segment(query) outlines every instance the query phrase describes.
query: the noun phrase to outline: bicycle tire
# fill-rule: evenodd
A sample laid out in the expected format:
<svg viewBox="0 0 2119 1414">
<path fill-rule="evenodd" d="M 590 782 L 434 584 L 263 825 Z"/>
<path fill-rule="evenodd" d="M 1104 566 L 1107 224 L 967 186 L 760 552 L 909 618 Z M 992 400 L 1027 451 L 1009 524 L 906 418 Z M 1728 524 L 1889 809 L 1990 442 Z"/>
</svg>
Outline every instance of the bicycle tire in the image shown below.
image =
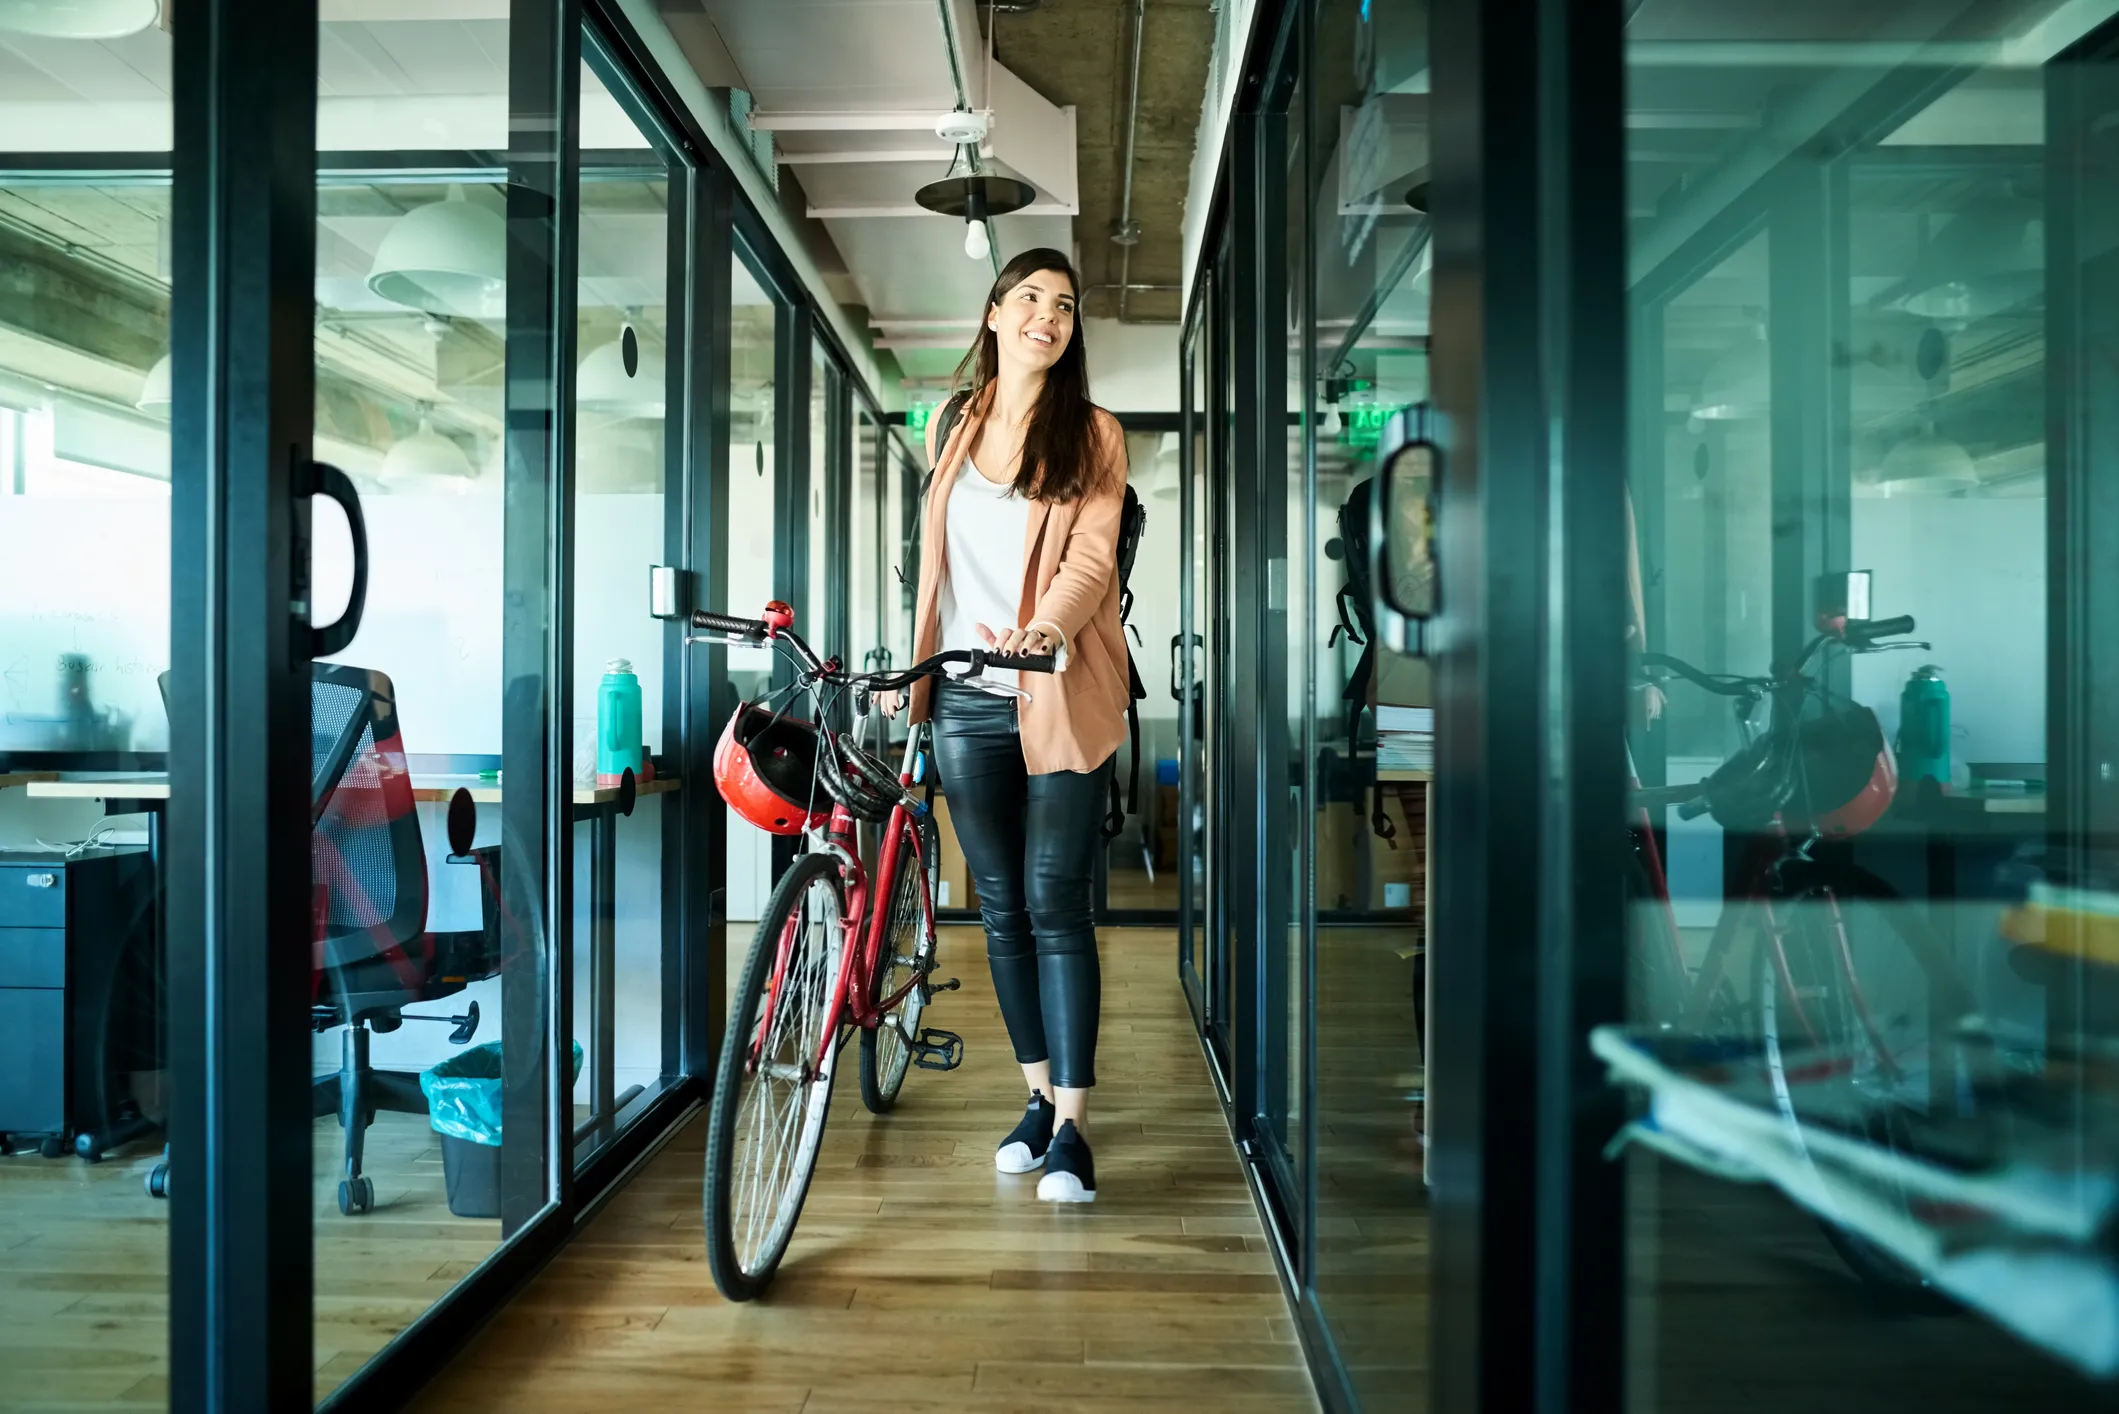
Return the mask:
<svg viewBox="0 0 2119 1414">
<path fill-rule="evenodd" d="M 913 867 L 901 866 L 891 904 L 891 919 L 875 978 L 871 1002 L 881 1002 L 917 974 L 923 983 L 934 967 L 937 947 L 933 918 L 934 873 L 938 867 L 937 832 L 931 815 L 916 824 L 908 819 L 899 849 L 914 848 Z M 895 1019 L 886 1017 L 860 1034 L 860 1080 L 863 1103 L 870 1112 L 881 1115 L 892 1111 L 913 1057 L 910 1041 L 917 1036 L 927 999 L 921 989 L 908 993 Z M 907 923 L 914 929 L 914 945 L 909 951 L 901 944 Z M 901 957 L 910 965 L 900 967 Z"/>
<path fill-rule="evenodd" d="M 805 1079 L 778 1077 L 801 1110 L 793 1125 L 776 1125 L 776 1132 L 792 1131 L 795 1141 L 784 1171 L 772 1169 L 780 1184 L 769 1223 L 760 1233 L 757 1213 L 739 1209 L 738 1188 L 763 1146 L 738 1154 L 737 1138 L 753 1096 L 773 1094 L 765 1085 L 777 1078 L 762 1074 L 767 1063 L 807 1067 L 826 1028 L 838 1029 L 842 1000 L 834 995 L 843 943 L 843 887 L 838 859 L 823 852 L 797 857 L 771 895 L 733 999 L 717 1071 L 706 1145 L 704 1212 L 708 1265 L 718 1290 L 730 1301 L 749 1301 L 766 1291 L 786 1253 L 813 1177 L 836 1073 L 837 1040 L 822 1049 L 822 1069 Z M 782 937 L 792 927 L 800 928 L 775 1006 L 775 1023 L 767 1054 L 754 1069 L 749 1054 Z M 830 915 L 814 922 L 802 910 L 819 884 Z M 745 1242 L 739 1242 L 738 1221 L 743 1220 Z"/>
<path fill-rule="evenodd" d="M 1870 1064 L 1877 1069 L 1896 1069 L 1900 1063 L 1877 1038 L 1891 1025 L 1888 1014 L 1880 1018 L 1873 997 L 1847 995 L 1833 1016 L 1824 1015 L 1825 978 L 1855 973 L 1854 987 L 1838 986 L 1843 994 L 1861 991 L 1853 937 L 1866 932 L 1855 923 L 1842 922 L 1839 930 L 1824 929 L 1825 914 L 1801 906 L 1807 898 L 1827 899 L 1844 921 L 1856 905 L 1873 905 L 1884 927 L 1903 944 L 1928 989 L 1939 988 L 1956 1006 L 1968 1005 L 1969 993 L 1942 943 L 1894 888 L 1859 866 L 1813 864 L 1796 887 L 1773 902 L 1790 910 L 1780 955 L 1790 975 L 1784 980 L 1764 939 L 1754 950 L 1753 1001 L 1778 1102 L 1800 1139 L 1806 1120 L 1784 1069 L 1789 1042 L 1814 1047 L 1821 1043 L 1814 1033 L 1821 1022 L 1832 1033 L 1821 1044 L 1853 1054 L 1863 1044 L 1882 1053 Z M 1880 1303 L 1901 1314 L 1955 1314 L 1961 1307 L 1893 1253 L 1845 1225 L 1820 1214 L 1812 1214 L 1842 1262 Z M 1887 1149 L 1895 1146 L 1891 1117 L 1894 1098 L 1886 1096 L 1864 1128 L 1864 1138 Z M 1810 999 L 1818 1017 L 1785 1005 L 1791 988 Z M 1842 931 L 1850 936 L 1846 953 L 1838 953 Z M 1862 1071 L 1861 1059 L 1849 1061 L 1850 1076 Z M 1804 1029 L 1800 1038 L 1789 1034 L 1796 1025 Z"/>
</svg>

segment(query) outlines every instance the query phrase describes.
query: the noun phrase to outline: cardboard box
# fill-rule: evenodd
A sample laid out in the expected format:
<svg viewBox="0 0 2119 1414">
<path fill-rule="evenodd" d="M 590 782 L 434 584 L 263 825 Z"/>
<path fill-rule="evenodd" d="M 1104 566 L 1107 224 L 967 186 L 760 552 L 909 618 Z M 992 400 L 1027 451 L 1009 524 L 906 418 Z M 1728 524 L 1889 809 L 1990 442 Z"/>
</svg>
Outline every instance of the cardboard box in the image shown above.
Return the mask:
<svg viewBox="0 0 2119 1414">
<path fill-rule="evenodd" d="M 956 837 L 945 796 L 937 793 L 934 806 L 940 849 L 940 855 L 937 886 L 939 895 L 933 902 L 938 909 L 976 909 L 976 895 L 971 883 L 967 865 Z"/>
<path fill-rule="evenodd" d="M 1383 788 L 1384 811 L 1397 830 L 1390 842 L 1375 834 L 1370 814 L 1374 802 L 1366 796 L 1361 803 L 1331 802 L 1319 813 L 1314 827 L 1316 905 L 1322 910 L 1392 911 L 1418 915 L 1424 911 L 1427 855 L 1425 785 L 1386 783 Z"/>
<path fill-rule="evenodd" d="M 1401 706 L 1433 706 L 1434 702 L 1432 667 L 1427 660 L 1403 656 L 1382 648 L 1377 648 L 1370 704 Z"/>
</svg>

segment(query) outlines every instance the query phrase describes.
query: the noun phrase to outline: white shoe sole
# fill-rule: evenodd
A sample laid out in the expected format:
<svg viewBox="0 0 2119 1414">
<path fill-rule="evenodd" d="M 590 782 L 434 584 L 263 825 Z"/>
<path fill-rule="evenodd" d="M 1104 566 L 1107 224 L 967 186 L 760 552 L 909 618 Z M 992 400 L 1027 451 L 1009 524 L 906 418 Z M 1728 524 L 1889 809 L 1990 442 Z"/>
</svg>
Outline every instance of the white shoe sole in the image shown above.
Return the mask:
<svg viewBox="0 0 2119 1414">
<path fill-rule="evenodd" d="M 1045 1161 L 1043 1155 L 1033 1155 L 1028 1144 L 1018 1141 L 1004 1145 L 996 1152 L 995 1165 L 999 1172 L 1011 1174 L 1027 1173 L 1042 1167 Z"/>
<path fill-rule="evenodd" d="M 1093 1203 L 1096 1199 L 1096 1190 L 1084 1188 L 1079 1178 L 1074 1173 L 1052 1172 L 1041 1178 L 1036 1195 L 1041 1201 L 1067 1203 Z"/>
</svg>

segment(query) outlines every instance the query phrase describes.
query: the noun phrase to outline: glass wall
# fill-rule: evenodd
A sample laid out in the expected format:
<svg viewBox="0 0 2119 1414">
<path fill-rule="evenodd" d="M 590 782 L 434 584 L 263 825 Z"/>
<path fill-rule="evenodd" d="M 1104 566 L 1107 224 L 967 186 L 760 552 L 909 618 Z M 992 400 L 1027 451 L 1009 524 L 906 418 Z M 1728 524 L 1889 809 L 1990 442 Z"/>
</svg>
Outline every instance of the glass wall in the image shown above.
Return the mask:
<svg viewBox="0 0 2119 1414">
<path fill-rule="evenodd" d="M 1180 624 L 1180 465 L 1178 432 L 1128 428 L 1126 438 L 1130 482 L 1146 515 L 1128 586 L 1131 598 L 1127 619 L 1128 647 L 1147 696 L 1137 704 L 1140 732 L 1137 790 L 1134 786 L 1134 746 L 1121 746 L 1116 768 L 1121 808 L 1131 805 L 1119 834 L 1107 845 L 1104 872 L 1104 908 L 1116 914 L 1170 914 L 1177 908 L 1177 877 L 1174 858 L 1177 748 L 1175 702 L 1170 690 L 1170 647 Z"/>
<path fill-rule="evenodd" d="M 1635 797 L 1630 1027 L 1593 1040 L 1658 1123 L 1627 1154 L 1628 1407 L 1642 1411 L 1748 1407 L 2077 1410 L 2106 1404 L 2119 1357 L 2109 1233 L 2119 1121 L 2108 1100 L 2110 839 L 2101 813 L 2110 727 L 2091 664 L 2110 634 L 2103 442 L 2118 402 L 2105 358 L 2114 222 L 2106 167 L 2119 90 L 2109 39 L 2113 5 L 1902 3 L 1872 8 L 1860 22 L 1682 4 L 1643 8 L 1626 31 L 1634 425 L 1630 490 L 1639 525 L 1635 760 L 1650 786 Z"/>
<path fill-rule="evenodd" d="M 1351 1383 L 1366 1407 L 1386 1408 L 1427 1369 L 1424 1334 L 1407 1335 L 1407 1312 L 1427 1297 L 1427 1199 L 1423 1182 L 1425 1066 L 1421 1010 L 1426 942 L 1427 804 L 1433 765 L 1433 690 L 1426 664 L 1376 644 L 1366 590 L 1367 499 L 1384 422 L 1425 404 L 1431 251 L 1425 204 L 1427 100 L 1415 80 L 1427 63 L 1423 6 L 1372 15 L 1358 0 L 1324 0 L 1317 5 L 1310 72 L 1316 89 L 1309 189 L 1315 317 L 1309 340 L 1316 471 L 1310 544 L 1318 580 L 1304 628 L 1313 661 L 1311 710 L 1317 777 L 1314 796 L 1316 1241 L 1311 1287 Z"/>
<path fill-rule="evenodd" d="M 776 383 L 782 320 L 780 308 L 745 252 L 740 249 L 732 256 L 730 488 L 727 556 L 715 595 L 717 606 L 739 616 L 756 615 L 774 596 L 775 517 Z M 731 811 L 728 816 L 728 917 L 733 921 L 756 921 L 772 883 L 770 837 Z M 775 655 L 763 645 L 716 647 L 708 651 L 724 654 L 733 693 L 739 701 L 757 701 L 770 691 Z M 731 983 L 740 971 L 745 951 L 732 945 L 727 956 Z M 732 937 L 749 930 L 731 929 Z"/>
<path fill-rule="evenodd" d="M 0 1406 L 47 1407 L 86 1400 L 158 1408 L 166 1402 L 170 1275 L 168 1206 L 149 1197 L 142 1182 L 159 1162 L 173 1087 L 162 1002 L 168 980 L 160 941 L 159 836 L 169 732 L 160 680 L 170 663 L 170 313 L 174 277 L 170 238 L 171 47 L 164 30 L 99 41 L 0 33 L 0 82 L 8 115 L 0 127 L 0 986 L 0 1399 Z M 127 800 L 102 787 L 45 779 L 53 771 L 116 768 L 154 772 L 154 783 Z M 100 156 L 140 149 L 133 161 Z"/>
<path fill-rule="evenodd" d="M 582 75 L 582 138 L 576 327 L 573 633 L 574 751 L 574 1035 L 586 1053 L 573 1098 L 577 1165 L 586 1164 L 617 1133 L 626 1106 L 651 1099 L 676 1068 L 665 1044 L 664 817 L 676 805 L 665 746 L 663 625 L 642 610 L 647 566 L 662 561 L 665 483 L 684 472 L 669 453 L 671 164 L 665 147 L 612 66 L 594 49 Z M 621 786 L 630 769 L 637 803 L 627 814 Z"/>
</svg>

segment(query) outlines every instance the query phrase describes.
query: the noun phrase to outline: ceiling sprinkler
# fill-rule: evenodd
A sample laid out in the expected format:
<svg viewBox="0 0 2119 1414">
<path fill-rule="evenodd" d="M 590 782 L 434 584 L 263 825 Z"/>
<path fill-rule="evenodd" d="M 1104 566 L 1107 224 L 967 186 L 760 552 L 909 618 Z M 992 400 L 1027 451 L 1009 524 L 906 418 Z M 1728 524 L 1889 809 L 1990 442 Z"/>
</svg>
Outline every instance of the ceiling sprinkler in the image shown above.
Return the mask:
<svg viewBox="0 0 2119 1414">
<path fill-rule="evenodd" d="M 990 219 L 1026 208 L 1035 197 L 1035 189 L 1021 180 L 983 171 L 979 151 L 991 128 L 985 114 L 959 109 L 942 116 L 935 125 L 936 135 L 955 146 L 955 154 L 945 177 L 920 187 L 914 198 L 922 208 L 966 221 L 965 254 L 973 260 L 985 260 L 991 252 Z"/>
</svg>

